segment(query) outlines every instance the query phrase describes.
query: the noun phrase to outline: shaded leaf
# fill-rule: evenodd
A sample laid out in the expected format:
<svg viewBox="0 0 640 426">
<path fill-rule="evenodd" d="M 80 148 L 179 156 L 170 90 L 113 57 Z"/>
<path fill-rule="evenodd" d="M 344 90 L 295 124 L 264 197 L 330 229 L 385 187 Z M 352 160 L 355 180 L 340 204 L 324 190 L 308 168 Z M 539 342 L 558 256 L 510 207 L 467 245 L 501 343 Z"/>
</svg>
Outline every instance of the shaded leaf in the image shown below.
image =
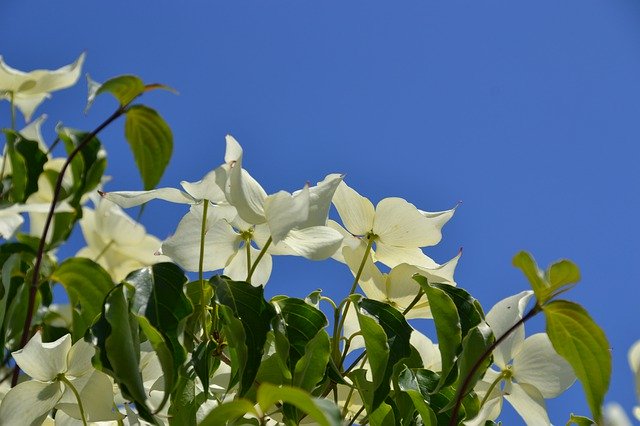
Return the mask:
<svg viewBox="0 0 640 426">
<path fill-rule="evenodd" d="M 278 402 L 288 403 L 293 405 L 300 410 L 306 413 L 312 418 L 321 426 L 341 426 L 341 417 L 339 409 L 333 402 L 327 399 L 314 398 L 303 390 L 288 386 L 275 386 L 268 383 L 264 383 L 258 388 L 257 395 L 257 401 L 263 412 Z"/>
</svg>

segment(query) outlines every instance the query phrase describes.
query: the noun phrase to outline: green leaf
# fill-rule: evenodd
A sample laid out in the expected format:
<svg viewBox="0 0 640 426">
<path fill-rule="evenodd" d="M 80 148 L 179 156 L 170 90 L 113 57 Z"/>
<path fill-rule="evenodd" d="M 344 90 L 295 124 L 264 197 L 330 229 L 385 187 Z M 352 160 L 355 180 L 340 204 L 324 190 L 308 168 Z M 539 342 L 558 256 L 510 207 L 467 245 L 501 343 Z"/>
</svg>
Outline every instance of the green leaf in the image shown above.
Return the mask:
<svg viewBox="0 0 640 426">
<path fill-rule="evenodd" d="M 369 423 L 373 426 L 393 426 L 397 425 L 394 413 L 392 408 L 389 404 L 383 403 L 369 415 Z"/>
<path fill-rule="evenodd" d="M 240 385 L 239 396 L 243 396 L 252 386 L 260 366 L 264 346 L 270 327 L 271 321 L 275 315 L 275 309 L 264 298 L 264 287 L 253 287 L 250 283 L 233 281 L 215 275 L 211 280 L 218 303 L 229 309 L 220 309 L 226 328 L 226 332 L 231 334 L 226 335 L 231 349 L 237 350 L 241 364 L 234 367 L 239 375 Z M 246 357 L 241 354 L 246 349 Z"/>
<path fill-rule="evenodd" d="M 147 338 L 154 350 L 158 358 L 163 372 L 164 386 L 164 394 L 162 400 L 156 409 L 157 412 L 162 410 L 169 398 L 178 380 L 178 368 L 180 364 L 175 362 L 171 348 L 163 336 L 156 328 L 152 326 L 148 319 L 143 316 L 135 315 L 141 330 Z"/>
<path fill-rule="evenodd" d="M 47 160 L 46 154 L 41 151 L 39 144 L 35 141 L 27 140 L 15 131 L 4 129 L 3 131 L 7 140 L 7 155 L 12 167 L 11 182 L 11 193 L 14 202 L 24 202 L 32 194 L 38 190 L 38 178 L 43 171 L 43 167 Z"/>
<path fill-rule="evenodd" d="M 304 354 L 296 364 L 293 376 L 293 385 L 308 391 L 312 391 L 323 378 L 325 374 L 330 356 L 330 340 L 326 331 L 320 330 L 316 336 L 306 345 Z"/>
<path fill-rule="evenodd" d="M 95 189 L 101 181 L 107 162 L 106 157 L 102 151 L 102 145 L 98 138 L 94 136 L 86 143 L 78 155 L 75 156 L 70 165 L 73 179 L 73 185 L 69 190 L 73 195 L 69 201 L 72 205 L 79 206 L 82 196 L 87 193 Z M 91 135 L 89 133 L 65 127 L 57 128 L 58 136 L 63 142 L 68 155 L 81 143 Z"/>
<path fill-rule="evenodd" d="M 602 419 L 601 408 L 609 386 L 611 371 L 611 356 L 609 343 L 602 329 L 594 322 L 585 309 L 575 303 L 558 299 L 547 304 L 543 308 L 546 319 L 546 331 L 556 352 L 568 361 L 583 386 L 589 406 L 596 423 L 600 423 Z"/>
<path fill-rule="evenodd" d="M 105 297 L 114 286 L 110 275 L 99 265 L 90 259 L 82 258 L 70 258 L 62 263 L 51 275 L 52 280 L 61 284 L 64 288 L 68 296 L 73 309 L 72 314 L 73 327 L 72 332 L 72 337 L 75 342 L 81 338 L 94 321 L 96 317 L 100 315 Z"/>
<path fill-rule="evenodd" d="M 105 299 L 100 318 L 91 328 L 96 346 L 96 354 L 93 359 L 94 365 L 101 370 L 111 376 L 121 389 L 124 397 L 136 403 L 136 407 L 141 417 L 148 421 L 156 423 L 146 404 L 146 395 L 139 367 L 140 355 L 139 324 L 135 315 L 130 312 L 124 284 L 120 284 L 112 289 Z"/>
<path fill-rule="evenodd" d="M 424 277 L 415 277 L 422 287 L 427 296 L 435 324 L 442 364 L 442 372 L 440 380 L 442 385 L 455 364 L 455 359 L 460 349 L 460 345 L 462 341 L 462 334 L 461 321 L 455 304 L 449 295 L 442 289 L 433 286 L 419 279 Z"/>
<path fill-rule="evenodd" d="M 145 91 L 145 86 L 142 80 L 136 76 L 132 75 L 122 75 L 110 79 L 103 83 L 95 90 L 94 95 L 89 97 L 89 105 L 96 96 L 105 93 L 110 93 L 119 101 L 120 105 L 124 106 L 128 104 Z"/>
<path fill-rule="evenodd" d="M 371 411 L 375 411 L 388 395 L 390 390 L 390 382 L 394 367 L 400 360 L 411 355 L 410 337 L 412 329 L 399 311 L 388 304 L 370 299 L 362 299 L 356 305 L 359 324 L 363 335 L 373 378 L 374 394 Z"/>
<path fill-rule="evenodd" d="M 521 251 L 513 258 L 513 265 L 521 269 L 529 281 L 536 296 L 538 305 L 542 305 L 556 296 L 560 293 L 565 291 L 580 280 L 580 273 L 578 267 L 572 262 L 568 260 L 562 260 L 554 263 L 543 273 L 539 268 L 532 256 L 528 252 Z"/>
<path fill-rule="evenodd" d="M 300 410 L 306 413 L 321 426 L 341 426 L 341 417 L 339 409 L 333 402 L 327 399 L 321 399 L 312 397 L 307 393 L 300 389 L 288 386 L 275 386 L 268 383 L 264 383 L 258 388 L 257 395 L 257 401 L 263 412 L 278 402 L 288 403 L 293 405 Z"/>
<path fill-rule="evenodd" d="M 170 128 L 164 120 L 154 109 L 141 105 L 134 105 L 127 109 L 125 125 L 125 136 L 130 146 L 143 181 L 145 190 L 150 190 L 158 184 L 171 157 L 173 146 L 173 136 Z"/>
<path fill-rule="evenodd" d="M 278 313 L 274 321 L 274 329 L 277 332 L 283 331 L 289 346 L 287 355 L 283 357 L 289 368 L 293 372 L 298 362 L 305 354 L 307 345 L 328 323 L 324 314 L 319 310 L 301 299 L 285 297 L 272 300 L 273 304 L 278 306 Z"/>
<path fill-rule="evenodd" d="M 221 404 L 214 408 L 199 424 L 201 426 L 216 426 L 230 423 L 230 422 L 242 417 L 247 414 L 252 414 L 259 418 L 259 414 L 255 408 L 253 403 L 245 399 L 239 399 Z"/>
<path fill-rule="evenodd" d="M 420 389 L 416 376 L 410 369 L 406 368 L 400 373 L 398 379 L 399 389 L 409 395 L 425 426 L 437 426 L 437 419 L 435 414 L 428 404 Z"/>
<path fill-rule="evenodd" d="M 490 328 L 484 321 L 472 329 L 463 340 L 462 345 L 462 351 L 458 360 L 458 377 L 455 385 L 456 393 L 456 397 L 451 399 L 451 403 L 447 405 L 446 410 L 450 408 L 454 405 L 455 401 L 463 390 L 465 395 L 472 391 L 475 385 L 482 377 L 491 364 L 492 360 L 492 356 L 487 356 L 475 370 L 472 374 L 473 368 L 481 357 L 489 348 L 494 343 L 495 339 Z M 464 384 L 465 389 L 462 388 Z"/>
<path fill-rule="evenodd" d="M 583 416 L 578 416 L 571 413 L 570 416 L 569 420 L 567 421 L 566 426 L 574 425 L 581 426 L 588 426 L 595 425 L 595 422 L 591 419 L 587 417 Z"/>
<path fill-rule="evenodd" d="M 152 326 L 159 330 L 167 341 L 176 364 L 180 365 L 186 360 L 186 352 L 179 341 L 186 319 L 194 311 L 191 303 L 183 291 L 183 287 L 187 281 L 187 277 L 179 267 L 172 263 L 165 262 L 156 264 L 133 272 L 126 277 L 124 281 L 134 287 L 135 291 L 131 303 L 131 308 L 133 313 L 147 318 Z"/>
</svg>

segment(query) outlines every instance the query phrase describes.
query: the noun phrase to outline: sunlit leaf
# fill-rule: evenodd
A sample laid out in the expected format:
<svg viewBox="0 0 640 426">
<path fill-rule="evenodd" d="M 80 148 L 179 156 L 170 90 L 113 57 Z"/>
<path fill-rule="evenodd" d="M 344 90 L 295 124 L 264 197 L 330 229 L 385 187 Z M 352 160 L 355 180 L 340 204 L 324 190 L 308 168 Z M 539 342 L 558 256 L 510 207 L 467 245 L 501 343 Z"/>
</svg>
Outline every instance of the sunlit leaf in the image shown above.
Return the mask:
<svg viewBox="0 0 640 426">
<path fill-rule="evenodd" d="M 127 109 L 125 125 L 125 136 L 131 148 L 136 163 L 142 178 L 145 190 L 150 190 L 158 184 L 171 157 L 173 146 L 173 137 L 171 129 L 164 120 L 154 109 L 141 105 L 135 105 Z"/>
<path fill-rule="evenodd" d="M 603 331 L 580 305 L 572 302 L 561 300 L 556 300 L 545 305 L 543 309 L 546 319 L 546 331 L 555 350 L 568 361 L 583 386 L 590 409 L 597 424 L 603 420 L 601 408 L 609 385 L 611 373 L 611 356 L 609 343 Z"/>
</svg>

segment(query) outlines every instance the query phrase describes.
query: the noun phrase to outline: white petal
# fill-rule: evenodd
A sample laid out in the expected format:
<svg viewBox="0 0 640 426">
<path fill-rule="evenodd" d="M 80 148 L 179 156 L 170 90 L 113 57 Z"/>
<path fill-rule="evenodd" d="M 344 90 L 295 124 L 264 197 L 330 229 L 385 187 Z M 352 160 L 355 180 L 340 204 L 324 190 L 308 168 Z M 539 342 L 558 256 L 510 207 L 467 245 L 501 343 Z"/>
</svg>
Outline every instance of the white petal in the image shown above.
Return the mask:
<svg viewBox="0 0 640 426">
<path fill-rule="evenodd" d="M 351 338 L 348 352 L 361 348 L 365 347 L 364 339 L 361 334 L 355 336 L 356 333 L 360 332 L 360 327 L 358 319 L 356 309 L 351 303 L 347 312 L 345 318 L 343 329 L 343 336 L 348 339 Z"/>
<path fill-rule="evenodd" d="M 67 334 L 53 342 L 47 343 L 43 343 L 41 333 L 37 332 L 25 346 L 24 348 L 12 353 L 15 361 L 25 373 L 36 380 L 45 381 L 52 381 L 60 373 L 66 372 L 67 368 L 67 355 L 71 348 L 71 335 Z"/>
<path fill-rule="evenodd" d="M 576 379 L 573 369 L 566 360 L 556 353 L 546 333 L 538 333 L 526 338 L 518 353 L 514 355 L 512 370 L 514 379 L 522 384 L 526 383 L 537 388 L 544 398 L 553 398 L 558 396 L 572 385 Z"/>
<path fill-rule="evenodd" d="M 83 52 L 74 63 L 64 66 L 56 70 L 36 70 L 28 73 L 29 78 L 37 83 L 28 89 L 19 90 L 20 93 L 32 95 L 41 93 L 50 92 L 66 88 L 75 84 L 78 80 L 85 57 Z"/>
<path fill-rule="evenodd" d="M 629 418 L 620 404 L 616 403 L 609 403 L 605 405 L 603 412 L 604 422 L 604 426 L 633 426 Z"/>
<path fill-rule="evenodd" d="M 231 166 L 225 190 L 227 201 L 236 208 L 240 217 L 247 222 L 254 224 L 259 224 L 266 221 L 264 210 L 264 204 L 267 194 L 257 181 L 245 170 L 241 168 L 241 158 Z"/>
<path fill-rule="evenodd" d="M 42 114 L 41 116 L 34 120 L 25 127 L 19 132 L 24 138 L 38 142 L 38 144 L 41 150 L 46 153 L 49 150 L 45 143 L 41 131 L 41 127 L 43 123 L 47 118 L 47 114 Z"/>
<path fill-rule="evenodd" d="M 342 263 L 346 263 L 343 255 L 342 254 L 342 250 L 344 247 L 348 247 L 354 250 L 361 246 L 363 250 L 366 246 L 366 245 L 362 239 L 355 237 L 345 229 L 341 225 L 334 221 L 329 219 L 326 225 L 331 228 L 339 232 L 343 237 L 342 244 L 331 257 L 336 260 Z"/>
<path fill-rule="evenodd" d="M 380 301 L 384 301 L 387 299 L 386 284 L 387 277 L 374 265 L 371 255 L 369 254 L 361 273 L 359 283 L 365 294 L 368 298 Z M 343 256 L 353 275 L 356 275 L 364 258 L 365 248 L 363 247 L 353 250 L 348 247 L 343 247 Z"/>
<path fill-rule="evenodd" d="M 307 220 L 300 224 L 300 228 L 304 228 L 314 226 L 322 226 L 326 225 L 327 221 L 328 212 L 331 205 L 331 201 L 337 188 L 344 176 L 339 174 L 331 174 L 326 176 L 324 180 L 309 188 L 309 212 Z"/>
<path fill-rule="evenodd" d="M 94 422 L 114 420 L 120 418 L 121 416 L 114 406 L 113 389 L 112 383 L 107 375 L 96 370 L 91 373 L 87 374 L 81 378 L 71 381 L 78 392 L 88 421 Z M 65 393 L 56 407 L 72 417 L 78 419 L 82 418 L 77 403 L 77 399 L 70 389 L 65 389 Z"/>
<path fill-rule="evenodd" d="M 97 206 L 95 219 L 97 228 L 96 231 L 106 237 L 105 239 L 113 242 L 118 245 L 134 245 L 142 241 L 146 234 L 144 226 L 135 221 L 116 204 L 106 199 L 102 199 Z"/>
<path fill-rule="evenodd" d="M 4 425 L 19 425 L 38 426 L 42 424 L 48 414 L 55 406 L 62 394 L 62 387 L 60 383 L 56 382 L 49 384 L 36 381 L 28 381 L 22 383 L 11 389 L 3 399 L 0 405 L 0 423 Z"/>
<path fill-rule="evenodd" d="M 17 230 L 22 224 L 24 220 L 23 216 L 18 213 L 12 212 L 8 212 L 0 211 L 0 236 L 6 239 L 10 239 Z"/>
<path fill-rule="evenodd" d="M 243 153 L 243 151 L 240 145 L 234 137 L 230 135 L 226 135 L 226 150 L 224 159 L 225 163 L 229 164 L 241 160 Z"/>
<path fill-rule="evenodd" d="M 269 252 L 272 254 L 277 254 L 298 255 L 313 260 L 322 260 L 331 257 L 341 245 L 343 236 L 338 232 L 326 226 L 315 226 L 302 229 L 294 229 L 289 232 L 284 240 L 274 246 Z"/>
<path fill-rule="evenodd" d="M 226 197 L 224 191 L 226 183 L 229 166 L 225 164 L 215 169 L 208 173 L 200 180 L 196 182 L 181 181 L 181 185 L 187 193 L 197 200 L 207 200 L 216 203 L 226 203 Z"/>
<path fill-rule="evenodd" d="M 92 370 L 93 370 L 91 359 L 95 353 L 95 349 L 93 345 L 81 339 L 73 344 L 68 355 L 68 369 L 66 375 L 69 376 L 78 376 L 83 375 Z"/>
<path fill-rule="evenodd" d="M 51 97 L 51 95 L 47 93 L 25 94 L 19 92 L 14 95 L 14 103 L 17 109 L 20 110 L 24 117 L 26 122 L 30 121 L 33 114 L 39 105 L 47 99 Z"/>
<path fill-rule="evenodd" d="M 486 314 L 486 321 L 492 330 L 497 340 L 501 336 L 522 318 L 527 303 L 534 293 L 531 291 L 525 291 L 500 301 Z M 508 363 L 519 350 L 524 340 L 524 327 L 521 326 L 502 342 L 498 346 L 494 351 L 494 362 L 502 369 L 506 368 Z"/>
<path fill-rule="evenodd" d="M 237 281 L 244 281 L 247 279 L 248 271 L 245 249 L 243 246 L 231 260 L 229 264 L 224 269 L 223 274 Z M 269 254 L 265 254 L 258 265 L 251 279 L 251 284 L 255 286 L 264 285 L 266 284 L 271 274 L 272 266 L 272 259 Z M 251 248 L 251 263 L 255 262 L 260 251 L 252 247 Z"/>
<path fill-rule="evenodd" d="M 345 227 L 348 231 L 354 235 L 364 235 L 373 230 L 375 211 L 373 204 L 366 198 L 360 195 L 343 181 L 339 184 L 332 200 Z"/>
<path fill-rule="evenodd" d="M 486 401 L 478 413 L 475 418 L 463 422 L 464 426 L 484 426 L 486 421 L 491 420 L 495 420 L 499 415 L 502 409 L 502 395 L 497 396 L 499 397 L 492 398 Z"/>
<path fill-rule="evenodd" d="M 162 253 L 168 256 L 183 268 L 189 271 L 194 272 L 199 270 L 202 217 L 202 206 L 193 206 L 190 211 L 181 220 L 174 235 L 169 238 L 162 243 Z M 240 242 L 239 236 L 226 221 L 216 217 L 217 208 L 210 208 L 207 217 L 204 252 L 204 260 L 203 267 L 205 271 L 211 271 L 223 268 L 238 249 Z"/>
<path fill-rule="evenodd" d="M 525 384 L 509 383 L 504 387 L 505 398 L 514 408 L 527 424 L 532 426 L 545 425 L 551 425 L 546 410 L 546 405 L 542 396 L 535 387 Z"/>
<path fill-rule="evenodd" d="M 400 198 L 386 198 L 379 202 L 376 208 L 373 230 L 375 234 L 379 236 L 381 243 L 404 247 L 421 247 L 435 245 L 440 241 L 442 236 L 441 229 L 444 223 L 437 217 L 428 217 L 423 214 L 412 204 Z"/>
<path fill-rule="evenodd" d="M 306 185 L 299 193 L 292 195 L 285 191 L 281 191 L 267 197 L 264 202 L 264 211 L 274 244 L 276 244 L 285 238 L 291 229 L 298 227 L 306 221 L 309 215 L 309 190 Z"/>
<path fill-rule="evenodd" d="M 424 276 L 432 283 L 440 283 L 452 285 L 456 285 L 454 278 L 455 269 L 462 254 L 461 250 L 456 256 L 447 262 L 441 265 L 437 265 L 434 261 L 435 267 L 427 267 L 417 266 L 420 275 Z"/>
<path fill-rule="evenodd" d="M 436 372 L 441 371 L 442 368 L 441 363 L 441 355 L 437 345 L 434 344 L 428 337 L 416 330 L 413 330 L 410 339 L 410 344 L 416 348 L 419 353 L 423 363 L 424 368 Z"/>
<path fill-rule="evenodd" d="M 159 199 L 175 203 L 184 204 L 194 204 L 198 201 L 186 193 L 174 188 L 160 188 L 148 191 L 124 191 L 108 192 L 101 194 L 104 198 L 113 202 L 123 208 L 128 208 L 140 205 L 154 199 Z"/>
<path fill-rule="evenodd" d="M 413 277 L 419 271 L 416 267 L 406 264 L 400 264 L 392 269 L 388 275 L 386 282 L 386 287 L 385 291 L 388 302 L 402 312 L 412 303 L 420 291 L 420 287 Z M 426 296 L 423 295 L 420 301 L 406 314 L 407 318 L 431 318 L 432 316 Z"/>
<path fill-rule="evenodd" d="M 631 369 L 634 373 L 635 378 L 636 396 L 640 399 L 640 340 L 633 344 L 628 353 L 628 359 L 629 365 Z"/>
</svg>

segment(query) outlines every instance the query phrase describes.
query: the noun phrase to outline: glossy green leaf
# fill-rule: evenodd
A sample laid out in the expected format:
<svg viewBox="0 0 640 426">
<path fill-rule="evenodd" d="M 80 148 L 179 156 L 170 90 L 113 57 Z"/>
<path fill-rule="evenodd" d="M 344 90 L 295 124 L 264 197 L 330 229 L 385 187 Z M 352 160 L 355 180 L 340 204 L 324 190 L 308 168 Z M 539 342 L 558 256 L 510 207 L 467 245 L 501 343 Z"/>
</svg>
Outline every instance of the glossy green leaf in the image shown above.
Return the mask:
<svg viewBox="0 0 640 426">
<path fill-rule="evenodd" d="M 415 374 L 410 369 L 406 368 L 399 374 L 398 381 L 399 389 L 409 395 L 425 426 L 437 426 L 437 419 L 435 414 L 428 404 L 426 399 L 421 391 Z"/>
<path fill-rule="evenodd" d="M 397 425 L 396 419 L 392 407 L 386 403 L 381 403 L 369 416 L 369 424 L 372 426 L 393 426 Z"/>
<path fill-rule="evenodd" d="M 217 426 L 227 424 L 248 414 L 253 414 L 258 418 L 259 414 L 255 408 L 253 403 L 245 399 L 237 399 L 237 400 L 226 402 L 217 406 L 198 424 L 201 426 Z"/>
<path fill-rule="evenodd" d="M 91 325 L 97 316 L 100 315 L 105 297 L 114 286 L 110 275 L 99 265 L 90 259 L 82 258 L 70 258 L 62 263 L 51 275 L 52 280 L 59 283 L 64 287 L 73 308 L 72 317 L 73 324 L 72 337 L 74 341 L 80 339 Z"/>
<path fill-rule="evenodd" d="M 141 330 L 144 334 L 152 346 L 157 356 L 163 371 L 164 385 L 164 397 L 156 409 L 158 411 L 162 410 L 165 405 L 168 401 L 172 391 L 177 381 L 179 363 L 176 363 L 173 356 L 172 349 L 164 337 L 149 321 L 146 317 L 139 315 L 135 315 Z"/>
<path fill-rule="evenodd" d="M 93 360 L 97 368 L 110 375 L 119 386 L 124 397 L 136 403 L 136 407 L 141 417 L 150 422 L 155 422 L 146 404 L 147 398 L 139 368 L 140 356 L 139 324 L 135 315 L 131 313 L 124 285 L 120 284 L 112 289 L 105 299 L 100 318 L 93 325 L 91 329 L 96 347 L 96 353 Z"/>
<path fill-rule="evenodd" d="M 101 181 L 107 162 L 106 157 L 102 151 L 102 145 L 98 138 L 94 136 L 86 143 L 79 153 L 72 161 L 70 167 L 73 179 L 73 186 L 69 189 L 73 194 L 69 201 L 73 205 L 79 205 L 83 195 L 95 189 Z M 65 127 L 61 127 L 57 129 L 59 138 L 63 141 L 68 155 L 87 138 L 91 136 L 89 133 Z"/>
<path fill-rule="evenodd" d="M 428 299 L 435 324 L 442 364 L 442 368 L 441 383 L 444 383 L 447 376 L 455 364 L 456 357 L 460 349 L 460 345 L 462 341 L 462 335 L 461 320 L 456 305 L 448 294 L 443 289 L 427 284 L 426 279 L 420 280 L 424 277 L 414 277 L 420 284 Z"/>
<path fill-rule="evenodd" d="M 134 287 L 135 291 L 131 304 L 132 312 L 147 318 L 152 326 L 161 332 L 167 341 L 177 365 L 182 364 L 186 358 L 186 352 L 179 341 L 186 319 L 194 311 L 191 303 L 183 291 L 183 287 L 187 281 L 187 277 L 179 267 L 172 263 L 159 263 L 133 272 L 126 277 L 124 281 Z"/>
<path fill-rule="evenodd" d="M 330 356 L 330 339 L 326 331 L 322 330 L 313 338 L 309 341 L 305 348 L 304 355 L 300 358 L 296 364 L 293 376 L 293 385 L 308 391 L 312 391 L 319 382 L 323 379 Z"/>
<path fill-rule="evenodd" d="M 228 332 L 233 333 L 226 336 L 230 346 L 234 345 L 237 350 L 241 364 L 236 367 L 239 375 L 240 385 L 239 395 L 243 396 L 252 386 L 258 371 L 262 357 L 264 345 L 270 328 L 270 324 L 275 314 L 275 309 L 264 298 L 264 287 L 254 287 L 249 283 L 232 281 L 223 277 L 215 276 L 211 280 L 218 303 L 229 309 L 221 309 L 221 313 Z M 246 356 L 241 356 L 243 344 L 246 348 Z M 242 330 L 240 330 L 237 323 L 239 320 Z"/>
<path fill-rule="evenodd" d="M 8 160 L 11 164 L 12 168 L 11 183 L 11 194 L 14 202 L 24 202 L 30 195 L 38 190 L 38 178 L 43 171 L 43 167 L 47 160 L 46 154 L 40 148 L 39 144 L 35 141 L 27 140 L 15 131 L 5 129 L 4 131 L 7 142 L 7 150 Z"/>
<path fill-rule="evenodd" d="M 549 303 L 543 307 L 546 320 L 546 331 L 555 350 L 568 361 L 583 386 L 590 409 L 597 424 L 603 420 L 601 409 L 609 385 L 611 373 L 611 356 L 609 343 L 603 331 L 580 305 L 569 301 L 557 300 Z"/>
<path fill-rule="evenodd" d="M 154 109 L 141 105 L 135 105 L 127 109 L 125 125 L 125 136 L 130 146 L 143 181 L 145 190 L 150 190 L 158 184 L 171 157 L 173 146 L 173 136 L 170 128 L 164 120 Z"/>
<path fill-rule="evenodd" d="M 289 386 L 276 386 L 268 383 L 264 383 L 258 388 L 257 395 L 257 401 L 263 412 L 278 402 L 288 403 L 293 405 L 300 410 L 306 413 L 318 424 L 322 426 L 341 426 L 341 417 L 339 408 L 331 401 L 327 399 L 314 398 L 304 391 L 300 389 Z"/>
<path fill-rule="evenodd" d="M 489 348 L 494 343 L 495 338 L 489 326 L 484 321 L 469 331 L 469 332 L 462 342 L 462 351 L 458 360 L 458 377 L 454 388 L 457 389 L 456 394 L 456 398 L 452 398 L 451 402 L 447 409 L 452 407 L 456 399 L 460 396 L 460 392 L 464 392 L 464 395 L 472 391 L 475 385 L 482 377 L 491 364 L 492 360 L 491 356 L 486 357 L 472 373 L 473 368 L 481 357 Z"/>
<path fill-rule="evenodd" d="M 286 361 L 289 369 L 293 372 L 298 362 L 305 354 L 307 345 L 328 323 L 326 317 L 320 310 L 300 299 L 287 297 L 275 299 L 271 302 L 278 306 L 278 313 L 274 321 L 280 322 L 282 327 L 275 326 L 274 329 L 281 329 L 284 333 L 288 343 L 289 351 Z"/>
<path fill-rule="evenodd" d="M 362 299 L 357 303 L 358 311 L 358 319 L 365 342 L 375 390 L 372 405 L 372 412 L 380 405 L 388 395 L 390 390 L 390 382 L 394 367 L 402 359 L 411 356 L 410 336 L 412 329 L 399 311 L 388 304 L 369 299 Z"/>
</svg>

